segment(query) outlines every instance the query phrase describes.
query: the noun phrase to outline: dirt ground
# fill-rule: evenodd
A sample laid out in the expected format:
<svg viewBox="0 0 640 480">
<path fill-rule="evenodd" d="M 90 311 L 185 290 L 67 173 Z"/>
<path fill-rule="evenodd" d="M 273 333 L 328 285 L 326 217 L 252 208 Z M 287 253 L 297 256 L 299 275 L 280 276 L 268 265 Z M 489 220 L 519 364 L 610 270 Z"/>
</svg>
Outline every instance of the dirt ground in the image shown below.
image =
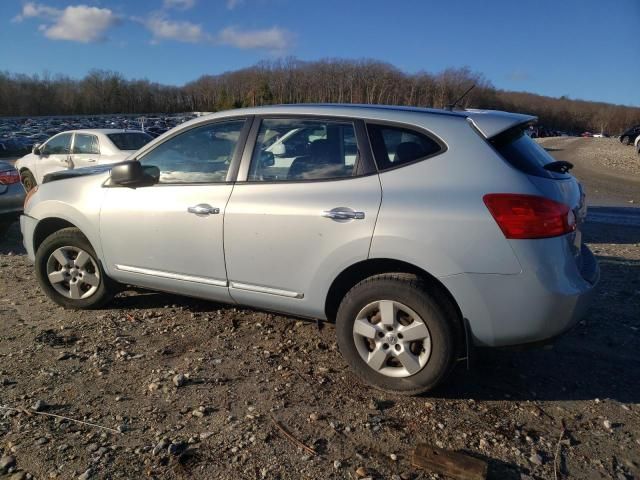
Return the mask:
<svg viewBox="0 0 640 480">
<path fill-rule="evenodd" d="M 582 183 L 586 190 L 589 205 L 640 207 L 640 157 L 631 146 L 622 145 L 618 138 L 550 137 L 536 140 L 552 155 L 558 159 L 572 162 L 574 166 L 572 172 Z"/>
<path fill-rule="evenodd" d="M 460 364 L 446 384 L 432 394 L 411 398 L 384 394 L 358 382 L 337 352 L 333 325 L 151 292 L 126 291 L 104 310 L 89 312 L 65 311 L 47 300 L 38 288 L 31 265 L 23 253 L 16 225 L 0 243 L 0 452 L 0 467 L 16 462 L 7 478 L 201 479 L 322 478 L 357 479 L 359 474 L 378 479 L 420 479 L 443 478 L 411 467 L 408 453 L 420 442 L 468 453 L 489 460 L 489 479 L 640 479 L 640 334 L 640 228 L 587 223 L 584 237 L 601 261 L 602 278 L 597 298 L 584 321 L 549 347 L 523 350 L 480 350 L 470 371 Z M 35 410 L 69 419 L 35 414 Z M 295 444 L 297 440 L 317 454 Z"/>
</svg>

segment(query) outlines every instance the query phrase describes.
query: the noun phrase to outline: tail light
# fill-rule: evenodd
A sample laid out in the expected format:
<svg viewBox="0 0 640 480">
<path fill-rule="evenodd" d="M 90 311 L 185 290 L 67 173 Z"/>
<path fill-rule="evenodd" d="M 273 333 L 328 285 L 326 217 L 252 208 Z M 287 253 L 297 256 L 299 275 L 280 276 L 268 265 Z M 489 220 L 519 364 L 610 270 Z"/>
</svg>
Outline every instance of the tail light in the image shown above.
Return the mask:
<svg viewBox="0 0 640 480">
<path fill-rule="evenodd" d="M 0 171 L 0 184 L 5 185 L 15 184 L 20 182 L 20 176 L 17 170 L 11 169 L 12 170 Z"/>
<path fill-rule="evenodd" d="M 530 195 L 510 194 L 487 194 L 483 198 L 485 204 L 506 238 L 511 239 L 528 239 L 545 238 L 559 236 L 572 232 L 576 229 L 576 223 L 575 216 L 569 206 L 544 197 Z"/>
</svg>

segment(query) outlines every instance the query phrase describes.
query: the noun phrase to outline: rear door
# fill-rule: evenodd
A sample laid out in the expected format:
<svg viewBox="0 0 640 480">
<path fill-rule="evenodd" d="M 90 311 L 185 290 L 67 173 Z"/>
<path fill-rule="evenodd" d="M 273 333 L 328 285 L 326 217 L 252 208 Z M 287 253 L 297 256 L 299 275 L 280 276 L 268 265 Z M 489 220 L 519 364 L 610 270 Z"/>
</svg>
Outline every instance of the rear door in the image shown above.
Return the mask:
<svg viewBox="0 0 640 480">
<path fill-rule="evenodd" d="M 70 151 L 73 132 L 59 134 L 51 138 L 41 149 L 41 153 L 37 161 L 35 176 L 37 181 L 40 185 L 44 176 L 49 173 L 68 169 L 70 166 Z"/>
<path fill-rule="evenodd" d="M 97 164 L 100 156 L 100 148 L 98 138 L 96 135 L 84 133 L 75 133 L 71 153 L 71 163 L 74 168 L 81 168 Z"/>
<path fill-rule="evenodd" d="M 231 195 L 225 216 L 225 255 L 231 295 L 239 303 L 310 316 L 323 317 L 325 297 L 329 286 L 339 273 L 349 266 L 367 258 L 381 199 L 381 186 L 373 165 L 363 125 L 359 121 L 285 116 L 256 121 L 244 155 L 238 180 Z M 284 147 L 270 148 L 284 138 Z M 274 152 L 287 161 L 274 159 Z"/>
</svg>

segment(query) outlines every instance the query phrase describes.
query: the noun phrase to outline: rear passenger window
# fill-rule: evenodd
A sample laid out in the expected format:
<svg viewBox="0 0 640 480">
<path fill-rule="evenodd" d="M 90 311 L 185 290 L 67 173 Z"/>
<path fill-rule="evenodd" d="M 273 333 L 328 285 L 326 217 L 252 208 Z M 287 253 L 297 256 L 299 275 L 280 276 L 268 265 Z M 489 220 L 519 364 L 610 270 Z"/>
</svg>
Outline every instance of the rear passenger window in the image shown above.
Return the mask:
<svg viewBox="0 0 640 480">
<path fill-rule="evenodd" d="M 358 153 L 354 125 L 350 122 L 298 119 L 264 119 L 261 124 L 251 164 L 248 181 L 284 181 L 321 180 L 348 177 L 353 175 Z"/>
<path fill-rule="evenodd" d="M 93 135 L 82 134 L 76 133 L 74 142 L 73 151 L 72 153 L 77 154 L 100 154 L 99 150 L 97 137 Z"/>
<path fill-rule="evenodd" d="M 431 156 L 441 151 L 442 147 L 438 142 L 426 135 L 407 129 L 382 125 L 368 124 L 367 128 L 377 166 L 380 171 L 395 167 Z"/>
</svg>

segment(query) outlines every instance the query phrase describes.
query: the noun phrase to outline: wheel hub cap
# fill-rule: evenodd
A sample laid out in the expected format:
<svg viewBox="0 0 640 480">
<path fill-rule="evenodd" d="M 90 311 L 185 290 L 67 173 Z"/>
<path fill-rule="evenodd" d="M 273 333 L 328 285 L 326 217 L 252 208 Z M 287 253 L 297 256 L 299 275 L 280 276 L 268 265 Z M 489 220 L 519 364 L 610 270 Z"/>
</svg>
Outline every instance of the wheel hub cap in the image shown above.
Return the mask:
<svg viewBox="0 0 640 480">
<path fill-rule="evenodd" d="M 47 261 L 47 274 L 49 282 L 56 291 L 65 297 L 76 300 L 90 298 L 97 290 L 101 281 L 99 269 L 95 260 L 85 251 L 77 247 L 69 246 L 65 246 L 57 249 L 52 252 Z"/>
<path fill-rule="evenodd" d="M 431 339 L 429 330 L 426 324 L 417 313 L 402 303 L 390 300 L 382 300 L 371 303 L 363 308 L 357 315 L 353 328 L 353 337 L 358 353 L 368 366 L 383 375 L 396 378 L 407 377 L 417 374 L 428 362 L 431 352 Z"/>
</svg>

